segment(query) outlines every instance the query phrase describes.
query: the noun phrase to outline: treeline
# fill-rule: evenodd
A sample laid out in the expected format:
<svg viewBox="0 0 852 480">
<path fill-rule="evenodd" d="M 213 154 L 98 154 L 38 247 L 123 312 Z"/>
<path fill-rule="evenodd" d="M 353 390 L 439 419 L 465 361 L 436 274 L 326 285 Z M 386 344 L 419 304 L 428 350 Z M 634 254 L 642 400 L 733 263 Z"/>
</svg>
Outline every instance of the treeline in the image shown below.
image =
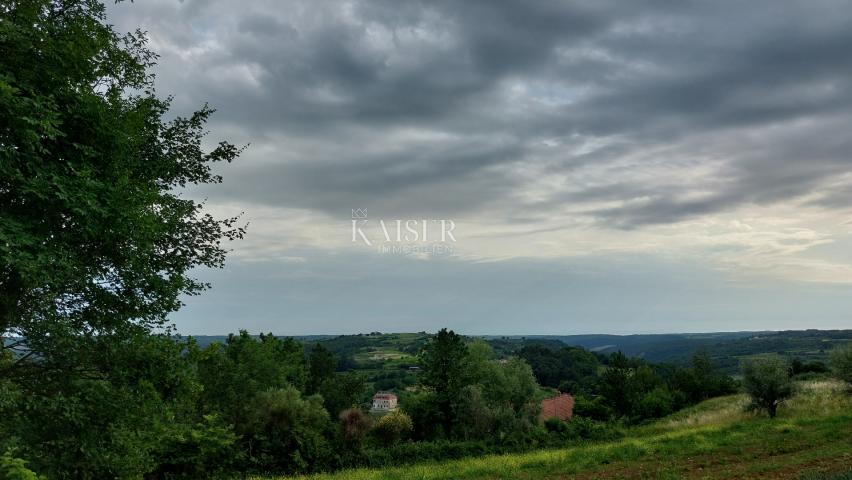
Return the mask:
<svg viewBox="0 0 852 480">
<path fill-rule="evenodd" d="M 598 420 L 619 420 L 632 423 L 664 416 L 682 408 L 711 397 L 733 393 L 738 387 L 732 378 L 716 369 L 707 352 L 701 351 L 694 354 L 688 367 L 683 367 L 673 364 L 654 364 L 638 358 L 629 358 L 620 352 L 607 355 L 593 353 L 579 347 L 550 348 L 545 346 L 525 346 L 517 351 L 518 356 L 530 364 L 538 380 L 542 385 L 573 393 L 576 399 L 575 413 Z"/>
</svg>

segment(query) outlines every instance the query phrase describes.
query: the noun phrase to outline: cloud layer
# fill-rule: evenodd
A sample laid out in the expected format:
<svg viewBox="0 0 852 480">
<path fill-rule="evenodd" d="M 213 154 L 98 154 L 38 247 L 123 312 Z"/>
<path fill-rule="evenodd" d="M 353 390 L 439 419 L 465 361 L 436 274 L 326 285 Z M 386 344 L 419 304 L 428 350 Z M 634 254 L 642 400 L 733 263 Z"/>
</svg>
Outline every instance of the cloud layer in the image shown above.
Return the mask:
<svg viewBox="0 0 852 480">
<path fill-rule="evenodd" d="M 154 0 L 110 7 L 110 19 L 123 31 L 142 25 L 162 58 L 157 70 L 159 90 L 176 95 L 175 110 L 182 113 L 207 101 L 219 109 L 213 132 L 252 145 L 240 162 L 226 171 L 223 188 L 198 192 L 220 211 L 245 210 L 254 223 L 254 236 L 236 250 L 236 261 L 298 257 L 288 250 L 348 252 L 346 224 L 351 208 L 367 207 L 386 218 L 454 218 L 466 236 L 458 245 L 459 262 L 537 257 L 560 258 L 617 253 L 673 258 L 738 277 L 763 276 L 790 281 L 852 283 L 850 260 L 826 245 L 849 243 L 852 186 L 852 11 L 841 1 L 765 0 L 746 2 L 603 1 L 549 2 L 472 0 L 461 2 L 218 0 Z"/>
</svg>

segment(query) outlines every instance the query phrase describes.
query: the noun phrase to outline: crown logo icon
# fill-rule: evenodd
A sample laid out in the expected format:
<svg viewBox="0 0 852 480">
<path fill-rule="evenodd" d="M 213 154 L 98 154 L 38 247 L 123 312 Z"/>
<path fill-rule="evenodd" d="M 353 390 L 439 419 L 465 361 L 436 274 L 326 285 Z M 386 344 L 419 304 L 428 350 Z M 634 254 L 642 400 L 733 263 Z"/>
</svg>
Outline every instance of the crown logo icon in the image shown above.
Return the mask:
<svg viewBox="0 0 852 480">
<path fill-rule="evenodd" d="M 368 215 L 367 213 L 367 209 L 365 208 L 359 208 L 357 209 L 352 209 L 351 212 L 352 216 L 350 217 L 353 219 L 366 219 Z"/>
</svg>

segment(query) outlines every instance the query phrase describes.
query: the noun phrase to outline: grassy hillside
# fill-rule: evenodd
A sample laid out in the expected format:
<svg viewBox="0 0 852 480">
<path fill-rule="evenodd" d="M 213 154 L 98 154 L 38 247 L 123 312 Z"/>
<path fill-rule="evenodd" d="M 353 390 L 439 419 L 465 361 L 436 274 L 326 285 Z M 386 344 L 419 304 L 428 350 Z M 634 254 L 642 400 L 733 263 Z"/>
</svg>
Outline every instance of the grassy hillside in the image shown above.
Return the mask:
<svg viewBox="0 0 852 480">
<path fill-rule="evenodd" d="M 852 467 L 852 400 L 836 382 L 801 382 L 799 393 L 779 410 L 779 417 L 773 420 L 743 411 L 747 398 L 738 395 L 713 399 L 652 424 L 633 428 L 624 439 L 608 442 L 577 444 L 562 449 L 510 455 L 502 455 L 378 470 L 351 470 L 334 474 L 303 477 L 318 480 L 366 480 L 407 479 L 430 480 L 446 479 L 631 478 L 728 478 L 732 479 L 761 478 L 820 479 L 847 478 Z"/>
</svg>

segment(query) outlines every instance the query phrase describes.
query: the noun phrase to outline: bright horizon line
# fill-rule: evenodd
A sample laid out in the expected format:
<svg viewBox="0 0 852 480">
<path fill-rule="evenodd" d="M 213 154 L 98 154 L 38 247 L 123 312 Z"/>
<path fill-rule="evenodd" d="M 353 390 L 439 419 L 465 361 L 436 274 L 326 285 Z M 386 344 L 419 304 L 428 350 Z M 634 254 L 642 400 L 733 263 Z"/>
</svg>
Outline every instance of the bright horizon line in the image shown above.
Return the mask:
<svg viewBox="0 0 852 480">
<path fill-rule="evenodd" d="M 630 333 L 551 333 L 509 334 L 474 334 L 466 333 L 446 327 L 458 334 L 471 337 L 508 337 L 512 338 L 527 337 L 579 336 L 594 336 L 592 335 L 625 337 L 632 336 L 675 335 L 739 334 L 752 333 L 756 334 L 767 333 L 799 332 L 816 331 L 823 332 L 852 330 L 852 328 L 817 328 L 774 330 L 750 330 L 728 331 L 700 331 L 678 332 Z M 248 332 L 253 335 L 272 333 L 275 337 L 305 337 L 328 336 L 346 336 L 369 335 L 374 332 L 341 333 L 284 334 L 264 331 L 256 333 Z M 182 337 L 200 337 L 227 336 L 247 329 L 237 329 L 236 332 L 210 334 L 206 333 L 200 334 L 177 332 Z M 377 332 L 383 335 L 421 333 L 434 334 L 438 331 L 383 331 Z"/>
</svg>

